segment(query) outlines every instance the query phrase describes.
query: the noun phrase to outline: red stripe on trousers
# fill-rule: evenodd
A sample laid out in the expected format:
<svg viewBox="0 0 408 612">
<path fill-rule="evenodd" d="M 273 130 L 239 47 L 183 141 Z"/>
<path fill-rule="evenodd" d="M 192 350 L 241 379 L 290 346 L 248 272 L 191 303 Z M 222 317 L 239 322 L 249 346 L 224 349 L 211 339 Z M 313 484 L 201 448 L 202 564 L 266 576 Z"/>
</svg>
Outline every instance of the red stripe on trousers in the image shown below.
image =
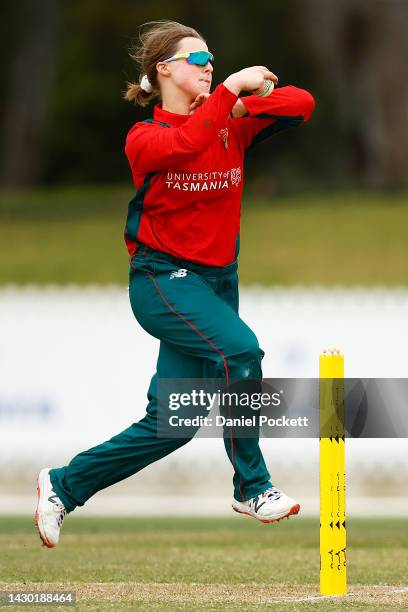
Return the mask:
<svg viewBox="0 0 408 612">
<path fill-rule="evenodd" d="M 227 385 L 227 389 L 229 386 L 229 376 L 227 360 L 221 350 L 208 338 L 189 321 L 185 317 L 175 310 L 165 297 L 162 292 L 157 282 L 153 276 L 149 272 L 145 273 L 150 277 L 156 288 L 159 294 L 170 310 L 184 322 L 194 331 L 207 342 L 208 342 L 213 349 L 221 356 L 224 366 L 226 377 Z M 236 470 L 235 466 L 234 457 L 234 443 L 232 435 L 232 429 L 230 428 L 231 456 L 231 461 L 235 471 Z M 239 486 L 241 497 L 244 502 L 244 496 L 242 492 L 241 485 L 241 477 Z"/>
</svg>

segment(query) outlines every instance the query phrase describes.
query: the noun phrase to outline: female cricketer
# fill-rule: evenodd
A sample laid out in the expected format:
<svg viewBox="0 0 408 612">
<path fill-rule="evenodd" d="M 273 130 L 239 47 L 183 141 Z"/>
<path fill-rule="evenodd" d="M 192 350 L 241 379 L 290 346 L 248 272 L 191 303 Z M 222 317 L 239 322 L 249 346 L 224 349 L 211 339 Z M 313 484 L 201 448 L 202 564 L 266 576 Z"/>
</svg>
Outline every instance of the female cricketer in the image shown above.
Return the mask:
<svg viewBox="0 0 408 612">
<path fill-rule="evenodd" d="M 38 480 L 38 497 L 35 522 L 43 543 L 50 548 L 57 544 L 65 516 L 97 492 L 130 476 L 185 444 L 189 438 L 166 438 L 157 436 L 157 382 L 162 378 L 185 378 L 262 379 L 261 362 L 264 354 L 255 335 L 238 314 L 238 292 L 237 261 L 239 249 L 240 213 L 245 152 L 282 129 L 297 126 L 308 120 L 314 109 L 314 98 L 305 90 L 293 86 L 275 87 L 278 78 L 265 66 L 252 66 L 233 73 L 211 91 L 214 58 L 202 36 L 194 29 L 172 21 L 151 22 L 140 38 L 140 44 L 133 57 L 141 67 L 141 82 L 128 85 L 125 98 L 143 107 L 157 96 L 152 118 L 135 124 L 128 133 L 125 149 L 137 193 L 130 203 L 124 237 L 131 258 L 129 292 L 133 312 L 141 327 L 160 340 L 157 368 L 150 382 L 146 416 L 104 443 L 78 454 L 65 467 L 41 469 Z M 233 468 L 233 509 L 264 522 L 273 522 L 298 513 L 300 505 L 272 484 L 259 445 L 259 437 L 241 438 L 224 436 L 225 449 Z"/>
</svg>

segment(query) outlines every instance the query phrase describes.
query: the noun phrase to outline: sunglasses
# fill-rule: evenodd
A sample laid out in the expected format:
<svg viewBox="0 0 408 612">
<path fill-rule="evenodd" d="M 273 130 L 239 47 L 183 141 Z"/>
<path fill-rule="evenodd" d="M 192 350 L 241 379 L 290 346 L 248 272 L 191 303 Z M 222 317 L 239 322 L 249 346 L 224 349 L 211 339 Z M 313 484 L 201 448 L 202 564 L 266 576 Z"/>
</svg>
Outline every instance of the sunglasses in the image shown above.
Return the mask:
<svg viewBox="0 0 408 612">
<path fill-rule="evenodd" d="M 186 59 L 189 64 L 204 66 L 209 62 L 214 63 L 214 58 L 213 54 L 207 51 L 195 51 L 191 52 L 178 53 L 162 61 L 167 62 L 174 61 L 180 59 Z"/>
</svg>

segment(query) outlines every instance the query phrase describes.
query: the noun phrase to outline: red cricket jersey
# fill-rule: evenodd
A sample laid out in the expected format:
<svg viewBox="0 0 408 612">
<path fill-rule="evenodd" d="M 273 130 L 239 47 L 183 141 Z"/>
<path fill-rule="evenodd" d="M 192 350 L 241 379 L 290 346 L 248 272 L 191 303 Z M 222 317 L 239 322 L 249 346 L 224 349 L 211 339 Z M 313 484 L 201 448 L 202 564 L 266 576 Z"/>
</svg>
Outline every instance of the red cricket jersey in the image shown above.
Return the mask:
<svg viewBox="0 0 408 612">
<path fill-rule="evenodd" d="M 292 86 L 276 88 L 268 97 L 262 98 L 252 95 L 241 98 L 248 112 L 247 117 L 231 118 L 230 113 L 238 97 L 220 83 L 205 102 L 191 115 L 180 115 L 163 110 L 158 104 L 154 108 L 153 119 L 136 123 L 127 134 L 125 151 L 131 167 L 136 194 L 130 203 L 125 231 L 125 239 L 129 253 L 133 256 L 141 243 L 153 249 L 168 253 L 178 258 L 213 266 L 224 266 L 233 262 L 238 252 L 244 156 L 245 151 L 282 129 L 296 126 L 310 118 L 314 108 L 314 99 L 308 91 Z"/>
</svg>

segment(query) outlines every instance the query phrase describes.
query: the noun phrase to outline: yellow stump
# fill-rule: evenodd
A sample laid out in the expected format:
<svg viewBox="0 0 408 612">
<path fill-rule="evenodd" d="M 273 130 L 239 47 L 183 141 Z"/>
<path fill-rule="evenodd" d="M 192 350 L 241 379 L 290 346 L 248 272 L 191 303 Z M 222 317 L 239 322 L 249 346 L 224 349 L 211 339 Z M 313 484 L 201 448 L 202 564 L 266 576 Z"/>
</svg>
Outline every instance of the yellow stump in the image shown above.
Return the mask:
<svg viewBox="0 0 408 612">
<path fill-rule="evenodd" d="M 320 594 L 325 595 L 346 595 L 346 527 L 345 504 L 345 439 L 344 416 L 344 357 L 336 350 L 330 350 L 320 355 Z"/>
</svg>

